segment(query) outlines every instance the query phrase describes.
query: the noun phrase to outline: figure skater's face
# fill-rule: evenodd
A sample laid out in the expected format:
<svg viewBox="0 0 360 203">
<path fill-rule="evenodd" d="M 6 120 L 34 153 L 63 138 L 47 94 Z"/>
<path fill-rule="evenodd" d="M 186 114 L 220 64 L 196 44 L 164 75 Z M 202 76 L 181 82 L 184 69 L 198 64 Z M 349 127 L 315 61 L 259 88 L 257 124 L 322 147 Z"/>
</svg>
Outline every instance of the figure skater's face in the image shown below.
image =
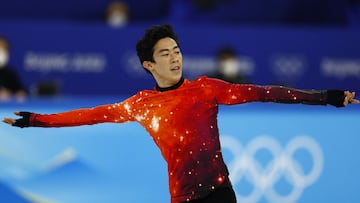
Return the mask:
<svg viewBox="0 0 360 203">
<path fill-rule="evenodd" d="M 160 87 L 169 87 L 177 83 L 181 79 L 182 75 L 182 55 L 180 49 L 177 44 L 176 41 L 171 38 L 167 37 L 159 40 L 154 47 L 153 57 L 155 62 L 145 61 L 142 65 L 151 72 L 155 79 L 157 83 Z"/>
</svg>

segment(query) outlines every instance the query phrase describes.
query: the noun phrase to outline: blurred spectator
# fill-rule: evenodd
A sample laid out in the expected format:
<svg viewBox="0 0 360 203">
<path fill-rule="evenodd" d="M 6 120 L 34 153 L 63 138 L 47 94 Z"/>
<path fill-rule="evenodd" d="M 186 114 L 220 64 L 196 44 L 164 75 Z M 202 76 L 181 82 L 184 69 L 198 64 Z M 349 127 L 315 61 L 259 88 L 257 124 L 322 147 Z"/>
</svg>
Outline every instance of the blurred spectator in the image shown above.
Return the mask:
<svg viewBox="0 0 360 203">
<path fill-rule="evenodd" d="M 128 24 L 129 20 L 129 9 L 128 5 L 124 2 L 120 1 L 112 1 L 108 6 L 105 14 L 106 22 L 109 26 L 114 27 L 122 27 Z"/>
<path fill-rule="evenodd" d="M 17 99 L 22 100 L 26 97 L 26 93 L 19 78 L 17 74 L 8 64 L 9 59 L 10 55 L 10 47 L 8 40 L 4 37 L 0 37 L 0 101 L 4 101 L 9 100 L 14 97 Z"/>
<path fill-rule="evenodd" d="M 238 56 L 234 49 L 230 47 L 224 47 L 220 49 L 219 49 L 216 55 L 217 66 L 216 71 L 208 75 L 210 77 L 221 79 L 231 83 L 248 83 L 247 79 L 246 78 L 241 72 L 240 61 Z"/>
</svg>

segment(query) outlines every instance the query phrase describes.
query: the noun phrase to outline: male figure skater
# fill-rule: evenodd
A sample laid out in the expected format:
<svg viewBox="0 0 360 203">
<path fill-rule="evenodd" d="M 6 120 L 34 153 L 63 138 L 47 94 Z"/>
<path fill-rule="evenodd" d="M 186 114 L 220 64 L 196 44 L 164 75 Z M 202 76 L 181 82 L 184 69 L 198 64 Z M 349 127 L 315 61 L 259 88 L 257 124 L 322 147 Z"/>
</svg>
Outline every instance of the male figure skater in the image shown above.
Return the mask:
<svg viewBox="0 0 360 203">
<path fill-rule="evenodd" d="M 276 86 L 260 86 L 249 84 L 232 84 L 216 79 L 209 78 L 204 76 L 192 81 L 182 78 L 182 56 L 178 39 L 169 24 L 155 26 L 148 29 L 142 39 L 139 40 L 136 47 L 138 56 L 142 65 L 154 78 L 157 84 L 153 90 L 143 90 L 125 100 L 118 103 L 98 106 L 93 108 L 76 109 L 71 111 L 54 114 L 39 114 L 27 112 L 15 112 L 21 119 L 5 118 L 3 121 L 14 126 L 23 127 L 61 127 L 87 125 L 109 122 L 120 123 L 131 121 L 138 121 L 152 137 L 162 154 L 168 165 L 169 189 L 171 196 L 171 203 L 191 202 L 196 203 L 236 203 L 236 198 L 228 176 L 228 171 L 221 153 L 217 121 L 218 105 L 230 105 L 257 101 L 264 102 L 296 103 L 324 105 L 329 104 L 339 107 L 345 106 L 349 103 L 360 103 L 354 98 L 355 93 L 346 92 L 339 90 L 315 91 L 306 91 Z"/>
</svg>

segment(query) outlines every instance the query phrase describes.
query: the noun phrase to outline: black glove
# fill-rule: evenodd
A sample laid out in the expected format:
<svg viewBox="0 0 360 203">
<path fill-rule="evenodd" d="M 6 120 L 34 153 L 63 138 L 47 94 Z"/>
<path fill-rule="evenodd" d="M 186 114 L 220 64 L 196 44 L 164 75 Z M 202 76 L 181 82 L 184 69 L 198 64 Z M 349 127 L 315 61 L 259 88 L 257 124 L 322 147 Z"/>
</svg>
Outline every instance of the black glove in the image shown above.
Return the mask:
<svg viewBox="0 0 360 203">
<path fill-rule="evenodd" d="M 334 106 L 339 107 L 344 107 L 344 103 L 345 97 L 344 91 L 338 90 L 327 90 L 327 103 Z"/>
<path fill-rule="evenodd" d="M 18 119 L 15 120 L 17 121 L 13 124 L 11 125 L 16 126 L 21 128 L 28 127 L 30 126 L 30 115 L 33 113 L 27 112 L 19 112 L 19 116 L 22 116 L 22 118 Z"/>
</svg>

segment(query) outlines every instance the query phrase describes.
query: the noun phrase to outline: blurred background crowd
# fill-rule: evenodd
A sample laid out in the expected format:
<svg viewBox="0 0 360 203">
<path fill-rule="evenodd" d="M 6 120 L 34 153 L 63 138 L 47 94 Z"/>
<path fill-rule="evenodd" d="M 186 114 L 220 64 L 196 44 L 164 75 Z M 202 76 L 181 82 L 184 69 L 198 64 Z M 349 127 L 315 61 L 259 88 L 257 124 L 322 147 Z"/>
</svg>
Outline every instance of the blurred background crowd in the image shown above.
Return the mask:
<svg viewBox="0 0 360 203">
<path fill-rule="evenodd" d="M 270 2 L 265 0 L 185 0 L 156 0 L 152 1 L 138 0 L 133 1 L 127 0 L 121 0 L 117 1 L 111 0 L 91 0 L 93 1 L 81 0 L 71 1 L 69 0 L 52 2 L 41 0 L 31 0 L 27 1 L 17 0 L 12 1 L 2 2 L 0 15 L 1 19 L 34 20 L 59 21 L 59 20 L 78 21 L 89 23 L 106 20 L 111 25 L 124 25 L 128 22 L 134 23 L 151 22 L 162 20 L 185 23 L 201 23 L 251 24 L 285 24 L 289 25 L 298 24 L 329 25 L 348 25 L 354 23 L 357 19 L 355 17 L 359 4 L 359 0 L 319 0 L 315 1 L 307 0 L 275 0 Z"/>
<path fill-rule="evenodd" d="M 151 78 L 143 73 L 135 54 L 135 44 L 147 27 L 162 23 L 171 23 L 178 34 L 183 47 L 185 76 L 192 79 L 200 75 L 206 75 L 237 83 L 279 84 L 304 88 L 326 88 L 332 85 L 336 88 L 354 88 L 359 85 L 360 73 L 359 33 L 360 27 L 360 0 L 225 0 L 124 0 L 120 1 L 106 0 L 71 0 L 55 1 L 33 0 L 1 1 L 0 12 L 0 100 L 7 101 L 13 98 L 23 100 L 28 96 L 75 95 L 104 95 L 131 94 L 143 88 L 151 88 L 153 84 Z"/>
</svg>

